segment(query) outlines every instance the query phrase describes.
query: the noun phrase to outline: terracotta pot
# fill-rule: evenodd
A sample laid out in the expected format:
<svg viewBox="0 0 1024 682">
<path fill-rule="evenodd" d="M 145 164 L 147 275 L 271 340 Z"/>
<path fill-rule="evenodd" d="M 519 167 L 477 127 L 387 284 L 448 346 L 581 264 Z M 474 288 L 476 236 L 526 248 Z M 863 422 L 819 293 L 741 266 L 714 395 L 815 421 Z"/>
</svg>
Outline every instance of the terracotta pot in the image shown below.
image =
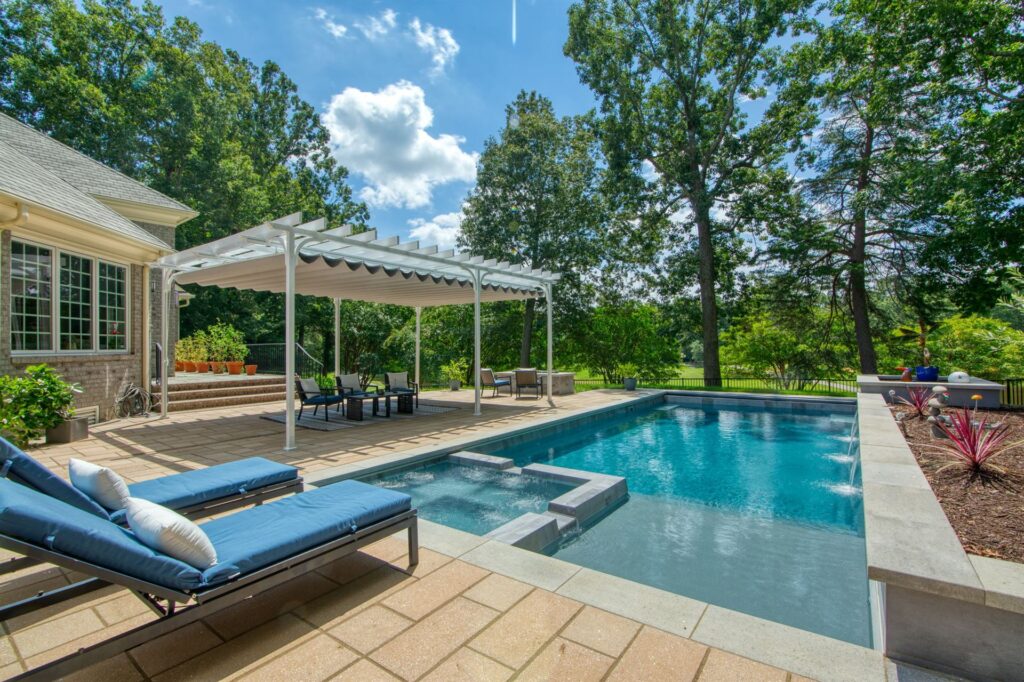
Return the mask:
<svg viewBox="0 0 1024 682">
<path fill-rule="evenodd" d="M 210 368 L 212 373 L 217 374 L 221 373 L 225 370 L 223 362 L 215 361 L 210 361 Z"/>
<path fill-rule="evenodd" d="M 194 362 L 190 361 L 182 361 L 183 371 L 188 372 L 196 372 L 196 366 Z"/>
<path fill-rule="evenodd" d="M 229 374 L 234 375 L 239 375 L 243 371 L 244 363 L 237 361 L 226 362 L 226 367 Z"/>
<path fill-rule="evenodd" d="M 174 366 L 175 364 L 175 371 L 178 372 L 185 371 L 184 368 L 184 364 L 186 364 L 182 361 L 175 361 Z"/>
<path fill-rule="evenodd" d="M 247 375 L 252 376 L 256 374 L 257 369 L 257 365 L 253 364 L 245 365 L 244 367 Z"/>
<path fill-rule="evenodd" d="M 209 372 L 210 368 L 209 362 L 195 362 L 196 368 L 196 373 L 205 373 Z"/>
</svg>

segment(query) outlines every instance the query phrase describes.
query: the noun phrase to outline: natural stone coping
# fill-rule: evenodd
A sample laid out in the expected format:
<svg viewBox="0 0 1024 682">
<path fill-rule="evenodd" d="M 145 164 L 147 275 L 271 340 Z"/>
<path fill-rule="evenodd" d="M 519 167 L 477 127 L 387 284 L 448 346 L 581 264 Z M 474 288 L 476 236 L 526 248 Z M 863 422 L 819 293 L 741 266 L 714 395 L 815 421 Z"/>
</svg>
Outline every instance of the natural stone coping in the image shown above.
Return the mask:
<svg viewBox="0 0 1024 682">
<path fill-rule="evenodd" d="M 868 574 L 870 579 L 945 597 L 949 597 L 1024 614 L 1024 565 L 1001 560 L 967 555 L 927 481 L 882 395 L 861 393 L 858 397 L 858 416 Z"/>
<path fill-rule="evenodd" d="M 420 545 L 497 573 L 659 629 L 809 677 L 822 680 L 882 682 L 886 679 L 884 658 L 881 652 L 727 609 L 621 578 L 420 519 Z"/>
<path fill-rule="evenodd" d="M 448 459 L 455 463 L 500 470 L 507 470 L 514 467 L 514 462 L 511 458 L 498 457 L 485 454 L 466 451 L 460 451 L 448 455 Z"/>
</svg>

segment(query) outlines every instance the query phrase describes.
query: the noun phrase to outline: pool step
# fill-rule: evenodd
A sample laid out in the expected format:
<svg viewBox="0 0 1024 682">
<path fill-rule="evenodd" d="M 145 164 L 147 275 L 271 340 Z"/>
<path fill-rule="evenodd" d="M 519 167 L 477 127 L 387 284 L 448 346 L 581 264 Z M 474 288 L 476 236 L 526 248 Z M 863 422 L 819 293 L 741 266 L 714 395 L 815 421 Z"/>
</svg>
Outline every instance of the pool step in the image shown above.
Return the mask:
<svg viewBox="0 0 1024 682">
<path fill-rule="evenodd" d="M 495 540 L 531 551 L 540 552 L 558 540 L 560 535 L 559 525 L 556 519 L 549 515 L 529 512 L 514 519 L 485 535 L 486 538 Z"/>
</svg>

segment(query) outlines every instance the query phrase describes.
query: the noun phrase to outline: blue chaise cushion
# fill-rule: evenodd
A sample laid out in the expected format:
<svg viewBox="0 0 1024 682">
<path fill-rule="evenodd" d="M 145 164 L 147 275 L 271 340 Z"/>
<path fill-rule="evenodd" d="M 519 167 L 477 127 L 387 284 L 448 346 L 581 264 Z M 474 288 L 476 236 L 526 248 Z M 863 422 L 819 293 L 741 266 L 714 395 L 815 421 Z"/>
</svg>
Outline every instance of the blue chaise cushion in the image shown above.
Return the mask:
<svg viewBox="0 0 1024 682">
<path fill-rule="evenodd" d="M 298 479 L 298 469 L 260 457 L 246 459 L 135 483 L 128 486 L 131 496 L 142 499 L 177 510 L 252 491 L 264 487 Z M 111 514 L 111 519 L 117 523 L 123 523 L 124 510 Z"/>
<path fill-rule="evenodd" d="M 7 468 L 7 477 L 68 504 L 106 520 L 110 518 L 107 511 L 100 505 L 85 494 L 52 472 L 46 467 L 5 439 L 0 436 L 0 465 Z"/>
<path fill-rule="evenodd" d="M 190 590 L 202 586 L 203 578 L 201 571 L 180 561 L 154 551 L 139 542 L 131 532 L 109 521 L 26 486 L 7 480 L 0 479 L 0 533 L 93 564 L 135 577 L 148 582 L 180 590 Z"/>
<path fill-rule="evenodd" d="M 252 508 L 204 523 L 200 526 L 210 539 L 216 550 L 219 563 L 203 572 L 204 580 L 212 586 L 239 574 L 249 573 L 358 530 L 410 509 L 412 499 L 406 494 L 351 480 L 347 480 Z"/>
</svg>

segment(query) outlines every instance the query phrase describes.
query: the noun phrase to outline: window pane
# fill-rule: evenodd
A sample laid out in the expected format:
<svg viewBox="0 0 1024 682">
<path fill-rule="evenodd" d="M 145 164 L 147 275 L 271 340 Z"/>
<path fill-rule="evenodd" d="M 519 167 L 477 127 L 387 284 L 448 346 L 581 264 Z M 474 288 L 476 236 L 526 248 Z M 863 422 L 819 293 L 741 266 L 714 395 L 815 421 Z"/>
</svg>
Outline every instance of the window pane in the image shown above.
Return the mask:
<svg viewBox="0 0 1024 682">
<path fill-rule="evenodd" d="M 49 249 L 12 241 L 11 283 L 11 341 L 13 351 L 23 351 L 52 350 L 51 309 L 52 255 Z"/>
<path fill-rule="evenodd" d="M 127 273 L 125 267 L 99 262 L 99 302 L 98 306 L 99 326 L 99 350 L 127 350 L 127 333 L 126 314 L 127 302 L 126 281 Z"/>
<path fill-rule="evenodd" d="M 92 260 L 61 252 L 60 257 L 60 350 L 93 350 L 92 335 L 91 299 L 92 277 Z"/>
</svg>

